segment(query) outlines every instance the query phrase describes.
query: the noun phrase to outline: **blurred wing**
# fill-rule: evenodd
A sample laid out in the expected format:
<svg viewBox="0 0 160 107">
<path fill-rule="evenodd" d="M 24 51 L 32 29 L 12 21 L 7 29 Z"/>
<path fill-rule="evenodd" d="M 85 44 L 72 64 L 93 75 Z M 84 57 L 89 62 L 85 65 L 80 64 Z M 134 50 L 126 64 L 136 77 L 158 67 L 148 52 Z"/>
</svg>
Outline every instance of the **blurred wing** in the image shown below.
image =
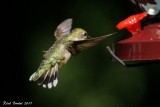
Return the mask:
<svg viewBox="0 0 160 107">
<path fill-rule="evenodd" d="M 132 3 L 136 4 L 135 0 L 131 0 Z"/>
<path fill-rule="evenodd" d="M 111 33 L 113 34 L 110 34 L 103 36 L 95 38 L 85 39 L 87 40 L 73 41 L 73 43 L 71 44 L 71 48 L 70 46 L 69 50 L 73 55 L 76 55 L 80 52 L 84 50 L 92 47 L 96 45 L 97 45 L 110 36 L 116 33 Z"/>
<path fill-rule="evenodd" d="M 58 41 L 60 38 L 69 34 L 71 29 L 72 23 L 72 19 L 68 19 L 64 21 L 59 25 L 54 33 L 55 36 Z"/>
</svg>

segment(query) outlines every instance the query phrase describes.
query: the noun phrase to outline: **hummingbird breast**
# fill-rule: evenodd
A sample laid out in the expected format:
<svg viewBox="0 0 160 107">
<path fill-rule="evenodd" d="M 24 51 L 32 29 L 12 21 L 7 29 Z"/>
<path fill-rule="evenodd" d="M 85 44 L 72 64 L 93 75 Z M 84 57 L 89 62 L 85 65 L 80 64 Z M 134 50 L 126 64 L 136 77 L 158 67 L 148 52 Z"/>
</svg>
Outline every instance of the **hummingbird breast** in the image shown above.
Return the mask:
<svg viewBox="0 0 160 107">
<path fill-rule="evenodd" d="M 48 60 L 49 63 L 52 63 L 53 66 L 54 64 L 57 63 L 60 65 L 65 64 L 69 59 L 71 55 L 71 54 L 66 48 L 65 44 L 64 44 L 60 43 L 62 44 L 58 44 L 52 45 L 54 46 L 50 48 L 46 54 L 45 59 Z"/>
</svg>

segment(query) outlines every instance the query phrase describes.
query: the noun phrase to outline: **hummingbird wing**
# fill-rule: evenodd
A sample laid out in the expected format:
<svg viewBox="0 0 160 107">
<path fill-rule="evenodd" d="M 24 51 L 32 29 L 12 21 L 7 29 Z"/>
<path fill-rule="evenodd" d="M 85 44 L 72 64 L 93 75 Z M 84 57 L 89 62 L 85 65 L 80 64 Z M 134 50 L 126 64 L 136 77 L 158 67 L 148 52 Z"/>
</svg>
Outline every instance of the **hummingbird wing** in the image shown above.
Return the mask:
<svg viewBox="0 0 160 107">
<path fill-rule="evenodd" d="M 55 36 L 58 41 L 61 37 L 67 36 L 66 35 L 70 34 L 71 26 L 72 28 L 72 19 L 66 19 L 66 20 L 59 24 L 57 28 L 54 33 Z"/>
<path fill-rule="evenodd" d="M 110 36 L 116 33 L 117 32 L 113 33 L 107 35 L 94 38 L 85 39 L 85 40 L 76 41 L 72 41 L 71 44 L 71 45 L 68 50 L 73 54 L 71 55 L 76 55 L 80 52 L 84 50 L 92 47 L 96 45 L 97 45 Z"/>
<path fill-rule="evenodd" d="M 72 19 L 67 19 L 60 24 L 58 26 L 54 33 L 55 36 L 57 40 L 59 40 L 63 37 L 69 34 L 70 34 L 70 32 L 72 24 Z M 47 59 L 50 55 L 53 51 L 54 52 L 55 49 L 54 46 L 56 43 L 55 41 L 55 43 L 48 51 L 44 52 L 46 53 L 42 56 Z"/>
</svg>

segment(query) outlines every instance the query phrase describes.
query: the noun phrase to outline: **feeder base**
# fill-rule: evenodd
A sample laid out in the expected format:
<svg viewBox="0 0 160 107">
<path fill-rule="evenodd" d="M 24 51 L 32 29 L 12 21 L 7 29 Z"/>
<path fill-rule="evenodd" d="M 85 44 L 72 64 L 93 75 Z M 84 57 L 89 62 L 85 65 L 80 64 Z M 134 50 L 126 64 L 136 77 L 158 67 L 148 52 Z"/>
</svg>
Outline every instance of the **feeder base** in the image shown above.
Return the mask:
<svg viewBox="0 0 160 107">
<path fill-rule="evenodd" d="M 133 36 L 127 39 L 123 40 L 122 40 L 115 44 L 115 52 L 116 56 L 120 58 L 121 60 L 126 61 L 143 60 L 160 60 L 160 23 L 156 23 L 156 24 L 149 25 L 144 27 L 144 30 L 136 34 L 132 35 Z"/>
</svg>

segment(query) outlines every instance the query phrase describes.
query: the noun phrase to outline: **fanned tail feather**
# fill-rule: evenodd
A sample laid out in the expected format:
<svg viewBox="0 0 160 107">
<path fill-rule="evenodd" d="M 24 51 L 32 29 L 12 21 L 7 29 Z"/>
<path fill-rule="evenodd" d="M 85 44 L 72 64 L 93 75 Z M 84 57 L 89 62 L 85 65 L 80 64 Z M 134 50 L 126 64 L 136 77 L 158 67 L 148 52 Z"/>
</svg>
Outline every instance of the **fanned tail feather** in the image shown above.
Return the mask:
<svg viewBox="0 0 160 107">
<path fill-rule="evenodd" d="M 56 87 L 56 86 L 58 82 L 58 64 L 54 64 L 56 65 L 52 66 L 50 70 L 49 70 L 40 77 L 37 79 L 38 85 L 42 85 L 45 89 L 47 86 L 50 90 L 52 87 Z M 33 79 L 31 79 L 34 75 L 35 78 L 36 74 L 35 72 L 30 78 L 30 81 Z"/>
</svg>

